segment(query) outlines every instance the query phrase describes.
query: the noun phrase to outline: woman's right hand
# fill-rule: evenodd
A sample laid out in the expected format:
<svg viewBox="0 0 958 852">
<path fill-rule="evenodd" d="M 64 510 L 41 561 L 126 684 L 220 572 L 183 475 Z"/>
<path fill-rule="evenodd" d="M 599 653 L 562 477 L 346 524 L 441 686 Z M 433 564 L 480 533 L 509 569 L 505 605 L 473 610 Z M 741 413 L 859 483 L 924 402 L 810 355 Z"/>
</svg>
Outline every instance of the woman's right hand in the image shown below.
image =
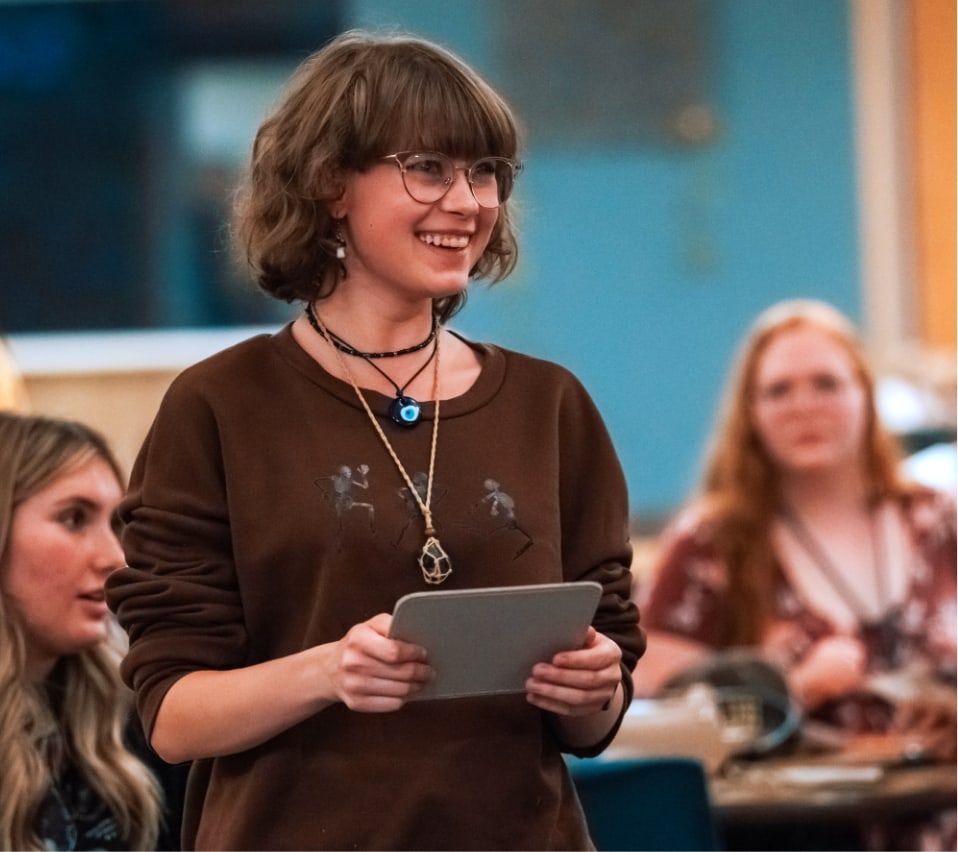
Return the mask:
<svg viewBox="0 0 958 852">
<path fill-rule="evenodd" d="M 423 647 L 389 638 L 392 615 L 382 613 L 369 620 L 353 626 L 340 641 L 331 644 L 323 662 L 327 677 L 338 699 L 352 710 L 362 712 L 387 712 L 398 710 L 432 678 L 434 672 L 426 662 L 426 653 Z"/>
<path fill-rule="evenodd" d="M 392 615 L 383 613 L 352 627 L 342 639 L 239 669 L 192 671 L 172 684 L 161 703 L 151 736 L 151 745 L 163 760 L 172 763 L 236 753 L 255 747 L 338 701 L 353 710 L 364 712 L 387 712 L 400 709 L 432 676 L 432 670 L 425 662 L 425 651 L 421 647 L 388 638 Z"/>
<path fill-rule="evenodd" d="M 866 650 L 861 642 L 849 636 L 830 636 L 817 641 L 789 675 L 789 686 L 801 703 L 808 709 L 814 709 L 828 700 L 863 687 L 866 664 Z"/>
</svg>

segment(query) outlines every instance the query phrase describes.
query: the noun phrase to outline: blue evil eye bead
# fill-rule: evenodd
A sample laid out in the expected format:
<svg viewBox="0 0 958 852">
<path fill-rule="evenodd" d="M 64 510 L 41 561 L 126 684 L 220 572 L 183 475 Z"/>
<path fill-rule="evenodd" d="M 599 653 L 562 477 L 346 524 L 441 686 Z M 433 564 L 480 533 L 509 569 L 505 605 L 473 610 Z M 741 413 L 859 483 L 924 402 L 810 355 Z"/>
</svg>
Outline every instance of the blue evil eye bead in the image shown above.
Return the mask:
<svg viewBox="0 0 958 852">
<path fill-rule="evenodd" d="M 410 427 L 414 426 L 419 422 L 421 415 L 421 408 L 418 402 L 411 397 L 401 396 L 394 399 L 390 406 L 389 413 L 393 421 L 398 424 L 405 427 Z"/>
</svg>

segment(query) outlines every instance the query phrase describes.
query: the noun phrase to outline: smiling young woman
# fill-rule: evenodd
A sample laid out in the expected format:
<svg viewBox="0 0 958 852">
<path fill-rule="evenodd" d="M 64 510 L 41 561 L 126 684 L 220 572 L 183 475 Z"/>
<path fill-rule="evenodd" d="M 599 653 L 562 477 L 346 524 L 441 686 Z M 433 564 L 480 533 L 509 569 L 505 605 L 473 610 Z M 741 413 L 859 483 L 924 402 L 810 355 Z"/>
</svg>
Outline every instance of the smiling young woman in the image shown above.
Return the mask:
<svg viewBox="0 0 958 852">
<path fill-rule="evenodd" d="M 137 463 L 122 514 L 127 565 L 108 580 L 108 599 L 132 639 L 123 667 L 157 751 L 171 761 L 194 760 L 183 841 L 198 848 L 443 849 L 590 848 L 587 829 L 562 754 L 596 755 L 609 743 L 631 698 L 631 671 L 645 646 L 630 594 L 628 504 L 622 470 L 602 419 L 579 380 L 558 365 L 466 338 L 448 328 L 473 279 L 502 280 L 518 256 L 512 209 L 520 153 L 516 123 L 504 100 L 459 58 L 421 38 L 345 33 L 305 61 L 256 137 L 248 180 L 239 194 L 234 231 L 261 288 L 275 297 L 303 304 L 303 315 L 276 333 L 248 340 L 183 372 L 168 392 Z M 423 648 L 389 638 L 392 608 L 410 592 L 592 580 L 603 585 L 601 602 L 584 642 L 529 670 L 524 693 L 449 700 L 414 700 L 433 673 Z"/>
</svg>

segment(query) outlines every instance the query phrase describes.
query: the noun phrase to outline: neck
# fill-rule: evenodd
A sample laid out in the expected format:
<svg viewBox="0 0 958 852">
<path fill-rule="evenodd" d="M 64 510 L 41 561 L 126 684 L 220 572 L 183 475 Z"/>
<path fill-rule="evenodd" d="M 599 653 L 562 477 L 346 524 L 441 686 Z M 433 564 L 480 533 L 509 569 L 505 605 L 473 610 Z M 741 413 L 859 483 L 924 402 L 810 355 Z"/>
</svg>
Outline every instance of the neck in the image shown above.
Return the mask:
<svg viewBox="0 0 958 852">
<path fill-rule="evenodd" d="M 843 471 L 813 472 L 783 475 L 780 485 L 780 493 L 784 502 L 803 516 L 825 515 L 853 510 L 859 511 L 865 508 L 867 495 L 865 484 L 862 477 L 858 471 Z"/>
<path fill-rule="evenodd" d="M 433 305 L 431 300 L 421 300 L 414 305 L 393 306 L 389 307 L 377 304 L 357 304 L 352 300 L 337 298 L 338 292 L 332 296 L 312 303 L 313 310 L 325 328 L 359 352 L 393 352 L 416 346 L 428 337 L 433 327 Z"/>
</svg>

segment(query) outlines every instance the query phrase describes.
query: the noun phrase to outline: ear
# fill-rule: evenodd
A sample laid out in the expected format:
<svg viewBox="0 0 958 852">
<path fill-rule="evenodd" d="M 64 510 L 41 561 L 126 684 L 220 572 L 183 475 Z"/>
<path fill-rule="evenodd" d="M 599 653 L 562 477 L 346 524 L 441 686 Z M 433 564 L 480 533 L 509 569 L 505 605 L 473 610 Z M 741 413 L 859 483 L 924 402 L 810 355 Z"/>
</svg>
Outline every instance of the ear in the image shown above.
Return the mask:
<svg viewBox="0 0 958 852">
<path fill-rule="evenodd" d="M 340 220 L 346 218 L 348 209 L 345 199 L 345 193 L 344 193 L 329 203 L 329 211 L 332 218 L 336 220 Z"/>
<path fill-rule="evenodd" d="M 344 214 L 344 207 L 348 182 L 348 174 L 333 164 L 317 157 L 308 163 L 306 169 L 306 174 L 303 179 L 308 197 L 321 204 L 327 214 L 335 218 L 342 218 Z"/>
<path fill-rule="evenodd" d="M 333 218 L 339 220 L 347 217 L 349 205 L 348 192 L 348 183 L 344 175 L 340 174 L 335 177 L 334 185 L 338 194 L 329 202 L 328 207 L 330 214 Z"/>
</svg>

